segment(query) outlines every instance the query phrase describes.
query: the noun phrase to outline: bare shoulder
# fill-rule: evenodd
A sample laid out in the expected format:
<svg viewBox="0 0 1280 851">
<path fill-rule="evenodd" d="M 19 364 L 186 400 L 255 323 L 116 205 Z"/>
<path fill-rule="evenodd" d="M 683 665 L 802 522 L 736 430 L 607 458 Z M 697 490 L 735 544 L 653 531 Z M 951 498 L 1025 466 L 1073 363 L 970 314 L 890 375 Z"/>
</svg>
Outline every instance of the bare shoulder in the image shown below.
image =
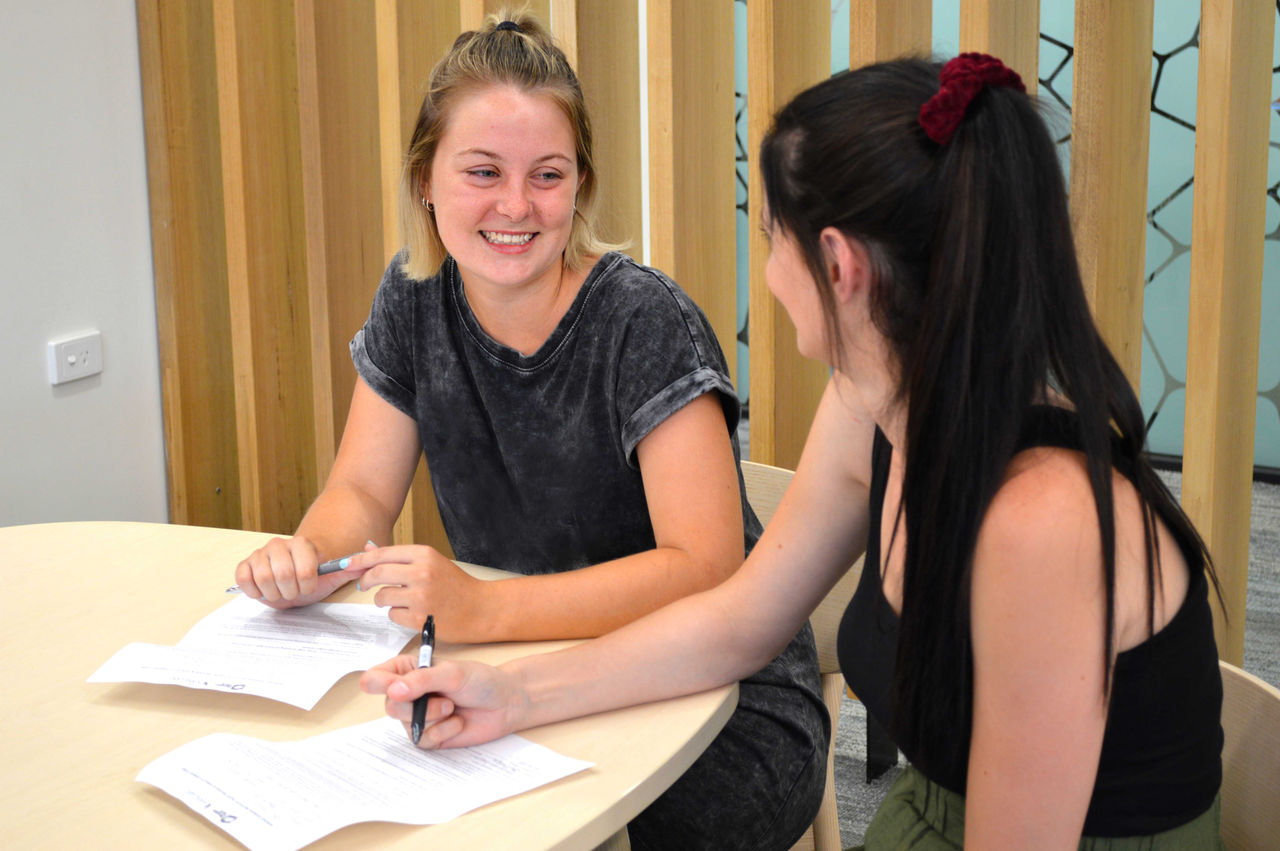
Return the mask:
<svg viewBox="0 0 1280 851">
<path fill-rule="evenodd" d="M 975 638 L 983 631 L 983 623 L 1002 623 L 1002 631 L 1020 622 L 1025 632 L 1018 640 L 1037 634 L 1042 627 L 1068 629 L 1071 634 L 1102 634 L 1105 614 L 1105 590 L 1096 507 L 1082 459 L 1078 453 L 1052 448 L 1038 448 L 1022 452 L 1014 459 L 981 524 L 975 549 L 971 588 Z"/>
<path fill-rule="evenodd" d="M 1096 552 L 1098 538 L 1096 504 L 1083 457 L 1079 452 L 1049 447 L 1038 447 L 1022 451 L 1013 458 L 983 520 L 979 540 L 980 549 L 985 543 L 1002 551 L 1033 552 L 1071 542 L 1073 550 L 1083 548 Z"/>
<path fill-rule="evenodd" d="M 1105 611 L 1105 582 L 1097 503 L 1081 452 L 1041 446 L 1021 452 L 1012 461 L 982 523 L 974 561 L 974 591 L 1028 599 L 1044 593 L 1047 602 L 1072 600 L 1094 613 Z M 1113 469 L 1110 477 L 1115 531 L 1114 625 L 1117 651 L 1128 649 L 1149 637 L 1153 626 L 1157 631 L 1171 618 L 1185 597 L 1188 581 L 1185 560 L 1165 524 L 1157 520 L 1155 531 L 1161 569 L 1157 572 L 1154 619 L 1148 611 L 1149 575 L 1140 497 L 1134 484 Z"/>
</svg>

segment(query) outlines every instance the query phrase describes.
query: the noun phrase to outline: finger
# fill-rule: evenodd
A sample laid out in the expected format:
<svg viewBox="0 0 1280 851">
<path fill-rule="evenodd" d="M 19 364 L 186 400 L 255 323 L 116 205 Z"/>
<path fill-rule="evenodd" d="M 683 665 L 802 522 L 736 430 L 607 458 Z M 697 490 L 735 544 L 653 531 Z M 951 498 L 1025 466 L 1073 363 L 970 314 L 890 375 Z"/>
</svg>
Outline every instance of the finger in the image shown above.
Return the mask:
<svg viewBox="0 0 1280 851">
<path fill-rule="evenodd" d="M 447 698 L 433 696 L 429 698 L 425 715 L 425 721 L 428 725 L 433 724 L 453 714 L 455 707 L 454 703 Z M 412 721 L 413 702 L 398 701 L 388 697 L 384 701 L 384 708 L 387 715 L 393 719 L 408 723 Z"/>
<path fill-rule="evenodd" d="M 319 559 L 314 545 L 307 539 L 301 536 L 296 536 L 288 541 L 285 548 L 289 561 L 292 566 L 299 595 L 308 596 L 315 592 L 318 579 L 317 570 Z"/>
<path fill-rule="evenodd" d="M 417 665 L 416 657 L 405 654 L 396 656 L 372 667 L 362 674 L 360 681 L 360 688 L 370 694 L 384 694 L 388 684 L 395 681 L 401 676 L 415 669 Z"/>
<path fill-rule="evenodd" d="M 424 556 L 428 557 L 433 548 L 421 545 L 394 545 L 392 546 L 367 548 L 359 556 L 361 563 L 370 566 L 377 564 L 410 564 Z"/>
<path fill-rule="evenodd" d="M 240 562 L 235 569 L 235 583 L 246 596 L 255 599 L 261 598 L 262 593 L 254 580 L 254 573 L 252 560 L 260 554 L 256 551 L 249 558 Z"/>
<path fill-rule="evenodd" d="M 462 684 L 463 674 L 456 664 L 447 662 L 428 668 L 417 668 L 415 659 L 415 667 L 401 674 L 397 680 L 388 684 L 386 692 L 387 696 L 402 702 L 410 702 L 421 695 L 430 693 L 445 695 L 455 693 Z"/>
<path fill-rule="evenodd" d="M 381 586 L 390 591 L 416 586 L 424 587 L 431 577 L 429 570 L 425 565 L 419 564 L 383 563 L 369 568 L 360 578 L 358 585 L 361 590 L 368 590 Z"/>
<path fill-rule="evenodd" d="M 276 584 L 275 577 L 270 561 L 264 553 L 262 557 L 256 560 L 252 566 L 252 576 L 254 584 L 260 593 L 258 599 L 265 601 L 275 601 L 281 599 L 281 595 Z"/>
<path fill-rule="evenodd" d="M 388 609 L 388 617 L 393 623 L 406 628 L 414 630 L 419 630 L 422 626 L 425 617 L 418 617 L 413 614 L 413 610 L 407 607 L 400 606 L 396 606 Z"/>
<path fill-rule="evenodd" d="M 296 569 L 291 556 L 286 548 L 271 548 L 268 552 L 272 576 L 280 598 L 287 600 L 292 600 L 299 596 L 299 589 L 296 574 Z"/>
<path fill-rule="evenodd" d="M 406 607 L 409 603 L 409 594 L 403 586 L 397 585 L 384 585 L 373 595 L 373 601 L 376 606 L 385 608 Z M 365 588 L 373 588 L 363 576 L 360 584 Z"/>
<path fill-rule="evenodd" d="M 447 746 L 450 742 L 464 732 L 465 723 L 461 717 L 455 714 L 428 726 L 424 729 L 417 746 L 422 749 L 432 750 Z"/>
</svg>

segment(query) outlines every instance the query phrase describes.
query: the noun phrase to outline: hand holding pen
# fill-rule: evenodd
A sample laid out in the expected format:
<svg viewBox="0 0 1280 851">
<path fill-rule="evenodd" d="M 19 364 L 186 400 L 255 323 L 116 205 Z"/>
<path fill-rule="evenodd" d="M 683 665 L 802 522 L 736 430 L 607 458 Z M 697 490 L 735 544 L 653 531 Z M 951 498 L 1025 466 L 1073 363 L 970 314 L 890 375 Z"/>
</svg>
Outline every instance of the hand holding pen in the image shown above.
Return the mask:
<svg viewBox="0 0 1280 851">
<path fill-rule="evenodd" d="M 427 648 L 434 645 L 434 619 L 432 615 L 423 626 L 423 649 L 416 658 L 411 654 L 400 654 L 368 669 L 360 678 L 360 689 L 370 695 L 385 695 L 384 708 L 388 716 L 402 723 L 417 746 L 426 749 L 461 747 L 487 742 L 535 725 L 530 720 L 531 700 L 520 678 L 511 671 L 473 661 L 424 658 Z M 540 723 L 559 718 L 545 716 Z"/>
<path fill-rule="evenodd" d="M 239 564 L 235 572 L 237 586 L 227 591 L 241 590 L 248 596 L 274 608 L 286 608 L 308 604 L 326 598 L 338 587 L 361 573 L 357 570 L 345 575 L 339 575 L 350 568 L 357 553 L 320 563 L 312 573 L 305 565 L 316 564 L 316 549 L 314 544 L 303 535 L 290 538 L 274 538 Z M 366 551 L 376 547 L 371 540 L 366 545 Z"/>
<path fill-rule="evenodd" d="M 421 633 L 421 645 L 419 650 L 418 663 L 418 668 L 430 668 L 432 660 L 435 638 L 434 616 L 429 614 L 426 618 Z M 424 693 L 413 700 L 410 735 L 414 745 L 418 745 L 425 726 L 425 717 L 430 693 Z"/>
</svg>

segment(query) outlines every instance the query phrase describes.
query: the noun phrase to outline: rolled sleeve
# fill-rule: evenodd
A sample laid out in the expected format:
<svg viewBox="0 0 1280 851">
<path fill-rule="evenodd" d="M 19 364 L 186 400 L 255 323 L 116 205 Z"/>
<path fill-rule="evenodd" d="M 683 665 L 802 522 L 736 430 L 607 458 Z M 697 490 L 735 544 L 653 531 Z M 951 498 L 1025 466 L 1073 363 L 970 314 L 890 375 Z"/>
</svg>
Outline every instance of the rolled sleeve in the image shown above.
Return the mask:
<svg viewBox="0 0 1280 851">
<path fill-rule="evenodd" d="M 349 344 L 351 358 L 358 374 L 370 388 L 382 398 L 410 417 L 416 417 L 415 392 L 379 367 L 371 355 L 366 340 L 366 329 L 361 328 Z"/>
</svg>

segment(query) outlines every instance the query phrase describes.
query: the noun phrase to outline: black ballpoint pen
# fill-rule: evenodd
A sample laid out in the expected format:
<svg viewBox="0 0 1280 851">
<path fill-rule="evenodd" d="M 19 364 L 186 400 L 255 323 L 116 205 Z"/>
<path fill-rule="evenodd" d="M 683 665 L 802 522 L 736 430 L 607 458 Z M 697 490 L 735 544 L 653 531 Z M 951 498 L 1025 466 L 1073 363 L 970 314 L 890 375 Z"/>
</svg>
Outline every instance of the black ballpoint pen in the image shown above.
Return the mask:
<svg viewBox="0 0 1280 851">
<path fill-rule="evenodd" d="M 422 628 L 418 664 L 419 669 L 431 666 L 435 638 L 434 619 L 432 615 L 428 615 Z M 425 725 L 425 717 L 429 693 L 425 693 L 413 701 L 411 728 L 411 737 L 414 744 L 418 744 Z"/>
</svg>

